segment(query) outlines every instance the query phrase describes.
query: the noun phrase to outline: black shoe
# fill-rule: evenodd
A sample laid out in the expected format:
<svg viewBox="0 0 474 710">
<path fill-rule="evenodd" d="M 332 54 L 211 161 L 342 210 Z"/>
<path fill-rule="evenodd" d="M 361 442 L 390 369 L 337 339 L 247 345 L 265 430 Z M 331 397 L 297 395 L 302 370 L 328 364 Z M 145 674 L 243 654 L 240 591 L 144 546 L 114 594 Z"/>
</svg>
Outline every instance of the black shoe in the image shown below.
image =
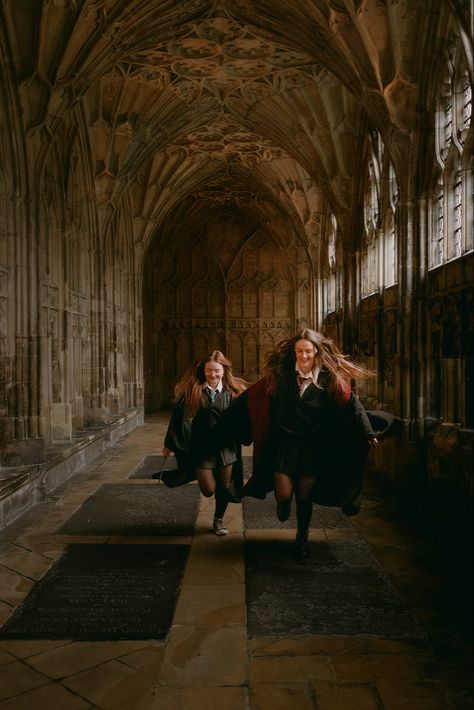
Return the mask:
<svg viewBox="0 0 474 710">
<path fill-rule="evenodd" d="M 280 503 L 277 504 L 277 517 L 280 522 L 284 522 L 288 520 L 290 515 L 291 509 L 291 500 L 286 502 Z"/>
<path fill-rule="evenodd" d="M 296 537 L 295 546 L 296 544 L 296 554 L 299 559 L 305 559 L 309 558 L 311 554 L 308 542 L 308 531 L 298 531 Z"/>
</svg>

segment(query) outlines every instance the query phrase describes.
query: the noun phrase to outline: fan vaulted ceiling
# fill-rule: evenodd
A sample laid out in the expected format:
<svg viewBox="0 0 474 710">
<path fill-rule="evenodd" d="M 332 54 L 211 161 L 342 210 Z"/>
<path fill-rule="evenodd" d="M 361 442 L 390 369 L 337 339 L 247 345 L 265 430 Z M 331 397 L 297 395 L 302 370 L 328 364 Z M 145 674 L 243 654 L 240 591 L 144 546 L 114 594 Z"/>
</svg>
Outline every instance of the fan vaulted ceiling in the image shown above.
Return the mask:
<svg viewBox="0 0 474 710">
<path fill-rule="evenodd" d="M 64 132 L 68 115 L 76 111 L 89 140 L 95 191 L 106 222 L 126 193 L 132 205 L 136 241 L 146 243 L 161 222 L 173 212 L 190 217 L 197 207 L 236 206 L 262 223 L 271 214 L 299 221 L 310 236 L 321 200 L 328 202 L 343 227 L 350 212 L 354 176 L 359 167 L 360 133 L 372 124 L 381 134 L 396 166 L 415 122 L 415 110 L 421 78 L 420 49 L 431 38 L 433 29 L 426 19 L 426 2 L 419 0 L 109 0 L 20 0 L 6 4 L 5 15 L 11 37 L 24 113 L 32 141 L 43 142 Z M 432 16 L 441 22 L 439 2 L 430 3 Z"/>
</svg>

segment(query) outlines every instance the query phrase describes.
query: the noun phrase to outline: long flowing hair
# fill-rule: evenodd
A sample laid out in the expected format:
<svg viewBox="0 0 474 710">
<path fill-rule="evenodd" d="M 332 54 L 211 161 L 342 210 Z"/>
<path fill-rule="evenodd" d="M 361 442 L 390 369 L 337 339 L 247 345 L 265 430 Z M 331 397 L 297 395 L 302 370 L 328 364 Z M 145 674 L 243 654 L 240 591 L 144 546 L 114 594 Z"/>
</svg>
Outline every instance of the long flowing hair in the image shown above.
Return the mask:
<svg viewBox="0 0 474 710">
<path fill-rule="evenodd" d="M 223 387 L 229 391 L 233 397 L 238 395 L 247 388 L 247 384 L 245 380 L 233 374 L 231 362 L 226 358 L 222 352 L 218 350 L 214 350 L 211 354 L 197 359 L 178 381 L 175 387 L 175 400 L 177 401 L 183 398 L 186 418 L 191 419 L 195 416 L 202 404 L 202 394 L 206 385 L 205 370 L 206 363 L 213 362 L 222 365 L 224 371 L 222 381 Z"/>
<path fill-rule="evenodd" d="M 266 355 L 262 369 L 262 376 L 266 379 L 268 392 L 274 394 L 280 386 L 288 385 L 293 380 L 296 362 L 295 345 L 299 340 L 308 340 L 317 348 L 316 361 L 320 368 L 329 373 L 329 384 L 328 389 L 337 401 L 343 401 L 350 390 L 351 379 L 362 380 L 374 377 L 374 373 L 353 362 L 348 355 L 344 355 L 331 340 L 319 332 L 305 328 L 292 337 L 279 342 L 274 350 Z"/>
</svg>

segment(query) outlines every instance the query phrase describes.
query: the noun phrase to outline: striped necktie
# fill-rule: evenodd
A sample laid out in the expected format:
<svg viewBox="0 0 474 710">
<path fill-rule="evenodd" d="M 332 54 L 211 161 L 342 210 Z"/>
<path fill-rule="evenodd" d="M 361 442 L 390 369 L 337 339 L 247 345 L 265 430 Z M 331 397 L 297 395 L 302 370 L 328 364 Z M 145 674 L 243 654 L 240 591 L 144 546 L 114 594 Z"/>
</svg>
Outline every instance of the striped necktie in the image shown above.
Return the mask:
<svg viewBox="0 0 474 710">
<path fill-rule="evenodd" d="M 211 403 L 213 403 L 217 395 L 217 390 L 214 390 L 209 387 L 206 387 L 207 392 Z"/>
</svg>

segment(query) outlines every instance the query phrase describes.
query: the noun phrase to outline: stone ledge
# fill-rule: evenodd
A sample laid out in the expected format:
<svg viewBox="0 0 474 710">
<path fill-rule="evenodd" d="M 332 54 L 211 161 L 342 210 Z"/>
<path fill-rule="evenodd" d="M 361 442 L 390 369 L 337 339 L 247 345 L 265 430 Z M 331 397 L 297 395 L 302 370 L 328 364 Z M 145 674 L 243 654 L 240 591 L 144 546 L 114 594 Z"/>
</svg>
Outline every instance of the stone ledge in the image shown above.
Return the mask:
<svg viewBox="0 0 474 710">
<path fill-rule="evenodd" d="M 46 462 L 39 465 L 7 468 L 0 470 L 0 529 L 5 528 L 17 518 L 39 502 L 44 501 L 47 495 L 81 469 L 90 463 L 100 454 L 137 426 L 143 424 L 144 418 L 143 408 L 136 408 L 113 418 L 111 422 L 103 426 L 84 429 L 76 433 L 72 441 L 53 445 L 46 450 Z"/>
</svg>

